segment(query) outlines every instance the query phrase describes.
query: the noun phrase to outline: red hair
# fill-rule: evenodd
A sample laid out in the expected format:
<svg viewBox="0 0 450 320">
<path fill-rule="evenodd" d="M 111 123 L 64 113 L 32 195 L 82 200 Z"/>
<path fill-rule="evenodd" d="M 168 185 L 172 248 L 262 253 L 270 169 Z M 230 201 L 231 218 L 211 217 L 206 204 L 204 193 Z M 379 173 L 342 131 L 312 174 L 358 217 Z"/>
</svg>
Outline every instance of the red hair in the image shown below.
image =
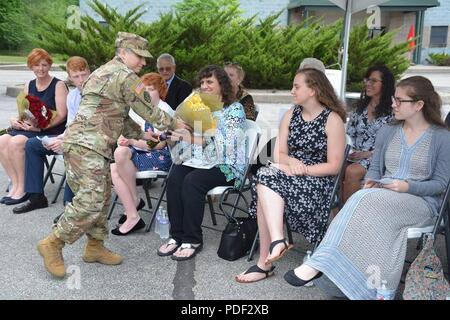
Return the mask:
<svg viewBox="0 0 450 320">
<path fill-rule="evenodd" d="M 72 71 L 72 72 L 85 71 L 85 70 L 89 71 L 89 66 L 87 61 L 83 57 L 77 56 L 73 56 L 69 58 L 66 63 L 66 68 L 67 72 Z"/>
<path fill-rule="evenodd" d="M 49 53 L 45 50 L 41 48 L 34 48 L 30 53 L 27 58 L 27 65 L 31 70 L 31 67 L 38 64 L 41 60 L 45 60 L 50 66 L 54 63 Z"/>
<path fill-rule="evenodd" d="M 141 81 L 147 86 L 153 85 L 156 90 L 158 91 L 160 98 L 160 99 L 164 101 L 167 95 L 168 88 L 167 87 L 166 83 L 162 77 L 157 73 L 147 73 L 141 77 Z"/>
</svg>

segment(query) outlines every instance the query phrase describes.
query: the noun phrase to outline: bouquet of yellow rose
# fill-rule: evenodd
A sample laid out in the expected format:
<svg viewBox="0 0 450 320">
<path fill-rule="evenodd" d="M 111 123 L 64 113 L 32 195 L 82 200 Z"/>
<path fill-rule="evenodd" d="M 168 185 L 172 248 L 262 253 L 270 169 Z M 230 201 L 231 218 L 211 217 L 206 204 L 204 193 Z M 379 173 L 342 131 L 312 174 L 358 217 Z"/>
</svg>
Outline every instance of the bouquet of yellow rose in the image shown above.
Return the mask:
<svg viewBox="0 0 450 320">
<path fill-rule="evenodd" d="M 216 128 L 216 121 L 211 114 L 216 111 L 220 111 L 223 107 L 223 103 L 218 95 L 196 92 L 194 92 L 189 96 L 177 107 L 175 115 L 192 127 L 195 133 L 203 133 L 206 131 Z"/>
</svg>

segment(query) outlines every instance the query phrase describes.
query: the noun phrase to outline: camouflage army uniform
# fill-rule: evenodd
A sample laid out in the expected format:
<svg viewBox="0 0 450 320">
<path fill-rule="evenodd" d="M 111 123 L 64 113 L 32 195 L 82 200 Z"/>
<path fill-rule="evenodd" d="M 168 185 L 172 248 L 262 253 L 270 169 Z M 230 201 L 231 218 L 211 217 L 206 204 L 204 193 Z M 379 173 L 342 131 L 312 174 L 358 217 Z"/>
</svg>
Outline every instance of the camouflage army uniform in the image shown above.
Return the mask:
<svg viewBox="0 0 450 320">
<path fill-rule="evenodd" d="M 111 188 L 110 160 L 112 156 L 112 151 L 120 134 L 130 138 L 141 139 L 143 134 L 142 129 L 128 116 L 130 105 L 136 113 L 159 129 L 171 128 L 175 127 L 175 120 L 158 108 L 152 106 L 150 98 L 138 76 L 122 62 L 120 57 L 116 57 L 92 73 L 83 87 L 83 97 L 76 118 L 67 129 L 64 140 L 64 158 L 68 183 L 75 195 L 71 203 L 66 206 L 65 211 L 54 228 L 54 234 L 60 239 L 67 243 L 72 243 L 86 233 L 96 239 L 103 240 L 107 235 L 107 211 L 110 203 Z"/>
</svg>

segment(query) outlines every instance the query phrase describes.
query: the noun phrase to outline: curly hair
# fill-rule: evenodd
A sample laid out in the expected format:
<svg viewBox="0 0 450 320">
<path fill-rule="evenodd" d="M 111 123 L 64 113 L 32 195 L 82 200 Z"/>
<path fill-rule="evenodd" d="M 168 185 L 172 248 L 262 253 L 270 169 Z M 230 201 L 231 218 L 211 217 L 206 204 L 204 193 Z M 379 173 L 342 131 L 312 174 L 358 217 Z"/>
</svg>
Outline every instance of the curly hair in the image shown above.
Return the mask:
<svg viewBox="0 0 450 320">
<path fill-rule="evenodd" d="M 423 101 L 424 103 L 422 110 L 423 115 L 426 121 L 430 124 L 435 125 L 441 127 L 447 127 L 441 117 L 441 111 L 442 101 L 439 95 L 435 90 L 430 80 L 422 76 L 411 76 L 413 77 L 406 78 L 400 81 L 397 86 L 405 89 L 407 94 L 412 100 L 419 101 Z"/>
<path fill-rule="evenodd" d="M 324 106 L 337 113 L 344 123 L 346 122 L 346 112 L 344 108 L 343 103 L 337 98 L 336 94 L 332 85 L 324 73 L 316 69 L 310 68 L 298 69 L 295 75 L 302 74 L 305 76 L 305 82 L 308 87 L 315 91 L 317 100 Z"/>
<path fill-rule="evenodd" d="M 158 92 L 161 100 L 165 101 L 165 99 L 167 95 L 168 89 L 166 83 L 160 74 L 152 72 L 153 73 L 149 73 L 145 74 L 141 77 L 141 81 L 147 86 L 153 85 L 154 87 Z"/>
<path fill-rule="evenodd" d="M 227 106 L 233 103 L 236 99 L 230 80 L 227 74 L 223 68 L 217 65 L 209 65 L 200 70 L 197 76 L 197 81 L 199 86 L 201 80 L 205 78 L 209 78 L 213 76 L 217 79 L 220 87 L 222 98 L 222 102 Z"/>
<path fill-rule="evenodd" d="M 392 114 L 392 97 L 395 92 L 395 80 L 394 76 L 390 70 L 384 65 L 374 66 L 368 69 L 363 78 L 369 78 L 372 73 L 376 71 L 381 72 L 382 87 L 381 91 L 381 95 L 379 103 L 375 108 L 375 117 L 377 118 L 386 116 Z M 366 91 L 364 87 L 361 93 L 360 99 L 356 103 L 356 112 L 361 115 L 367 107 L 372 98 L 366 95 Z"/>
</svg>

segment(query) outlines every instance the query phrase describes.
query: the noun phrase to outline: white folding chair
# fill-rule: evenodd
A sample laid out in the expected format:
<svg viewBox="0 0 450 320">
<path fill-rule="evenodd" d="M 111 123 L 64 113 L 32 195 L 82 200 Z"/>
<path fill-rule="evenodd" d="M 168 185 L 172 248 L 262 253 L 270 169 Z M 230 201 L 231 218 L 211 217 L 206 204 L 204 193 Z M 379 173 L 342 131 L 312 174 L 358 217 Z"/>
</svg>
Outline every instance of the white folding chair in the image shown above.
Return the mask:
<svg viewBox="0 0 450 320">
<path fill-rule="evenodd" d="M 170 172 L 170 168 L 169 171 L 159 171 L 155 170 L 141 171 L 137 171 L 136 176 L 137 181 L 141 180 L 142 185 L 146 198 L 148 209 L 143 209 L 143 211 L 149 212 L 151 217 L 150 221 L 147 225 L 145 231 L 149 232 L 153 223 L 158 209 L 160 205 L 163 200 L 167 185 L 166 181 Z M 149 190 L 151 187 L 152 182 L 156 179 L 163 179 L 163 182 L 161 186 L 161 190 L 158 196 L 151 196 Z M 108 215 L 108 220 L 110 219 L 116 205 L 121 203 L 118 200 L 118 195 L 115 195 L 114 199 L 112 202 Z M 152 199 L 157 200 L 154 208 L 151 201 Z"/>
<path fill-rule="evenodd" d="M 242 193 L 249 187 L 247 176 L 250 170 L 251 165 L 255 162 L 255 152 L 261 131 L 260 127 L 254 121 L 246 119 L 245 128 L 246 152 L 246 160 L 244 177 L 244 181 L 242 181 L 241 185 L 238 189 L 228 186 L 219 186 L 212 189 L 207 193 L 207 199 L 213 224 L 213 225 L 217 225 L 215 214 L 219 214 L 214 211 L 212 196 L 221 196 L 220 205 L 219 205 L 223 215 L 227 215 L 224 208 L 227 207 L 231 207 L 232 209 L 229 215 L 234 216 L 237 209 L 245 212 L 246 209 L 239 208 L 238 204 L 242 198 L 246 202 L 245 198 Z M 227 203 L 228 196 L 232 193 L 236 193 L 237 197 L 233 203 Z"/>
<path fill-rule="evenodd" d="M 450 202 L 450 180 L 447 185 L 441 205 L 439 209 L 438 215 L 434 224 L 427 226 L 419 228 L 408 228 L 408 239 L 419 239 L 423 240 L 423 236 L 430 233 L 435 236 L 439 233 L 443 233 L 445 237 L 446 246 L 447 264 L 447 274 L 450 274 Z M 422 242 L 423 241 L 419 241 L 418 250 Z"/>
</svg>

